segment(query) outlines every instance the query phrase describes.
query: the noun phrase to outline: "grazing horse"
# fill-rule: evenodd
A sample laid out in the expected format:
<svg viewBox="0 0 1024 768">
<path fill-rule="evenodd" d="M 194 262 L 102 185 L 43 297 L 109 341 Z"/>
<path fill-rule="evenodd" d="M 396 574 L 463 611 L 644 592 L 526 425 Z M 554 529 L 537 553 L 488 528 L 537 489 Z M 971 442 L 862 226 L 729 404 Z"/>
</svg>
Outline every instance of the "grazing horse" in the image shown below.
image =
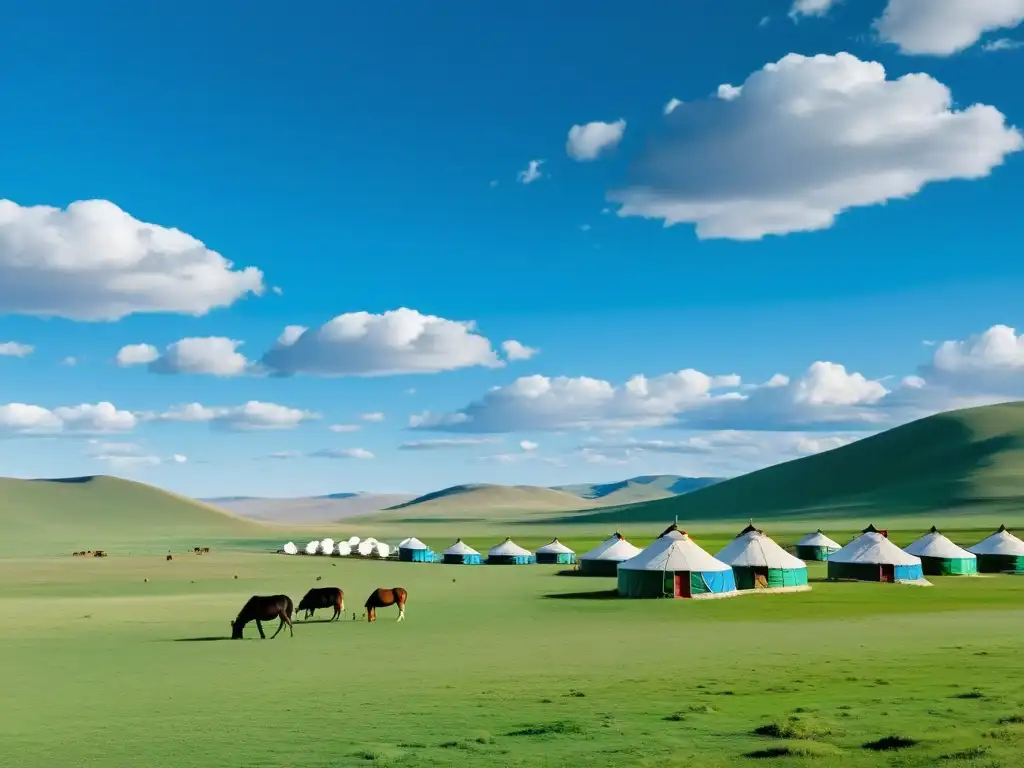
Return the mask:
<svg viewBox="0 0 1024 768">
<path fill-rule="evenodd" d="M 370 623 L 376 620 L 376 608 L 389 606 L 397 604 L 399 610 L 398 621 L 402 621 L 405 616 L 405 608 L 408 592 L 400 586 L 394 588 L 378 588 L 369 596 L 364 605 L 367 611 L 367 619 Z"/>
<path fill-rule="evenodd" d="M 314 615 L 315 610 L 322 608 L 334 608 L 334 613 L 330 621 L 338 619 L 344 610 L 344 592 L 339 588 L 335 587 L 311 588 L 300 601 L 297 611 L 305 611 L 304 619 L 308 619 Z"/>
<path fill-rule="evenodd" d="M 294 636 L 292 624 L 293 602 L 287 595 L 262 596 L 254 595 L 246 603 L 235 620 L 230 623 L 232 628 L 232 639 L 242 639 L 244 626 L 251 621 L 255 621 L 261 638 L 266 639 L 261 622 L 279 618 L 281 623 L 271 639 L 275 638 L 282 628 L 287 624 L 290 631 L 290 636 Z"/>
</svg>

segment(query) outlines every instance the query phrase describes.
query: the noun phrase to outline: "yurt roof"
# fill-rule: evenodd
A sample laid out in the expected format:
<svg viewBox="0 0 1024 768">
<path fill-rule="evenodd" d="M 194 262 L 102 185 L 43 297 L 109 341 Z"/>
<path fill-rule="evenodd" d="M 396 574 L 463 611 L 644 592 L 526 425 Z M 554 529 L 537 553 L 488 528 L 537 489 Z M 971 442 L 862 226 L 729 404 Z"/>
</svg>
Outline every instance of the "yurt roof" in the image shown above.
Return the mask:
<svg viewBox="0 0 1024 768">
<path fill-rule="evenodd" d="M 730 566 L 710 555 L 684 533 L 677 531 L 670 531 L 657 539 L 637 555 L 619 565 L 619 569 L 636 570 L 709 572 L 719 572 L 731 570 Z"/>
<path fill-rule="evenodd" d="M 538 548 L 536 551 L 537 554 L 575 554 L 573 550 L 564 545 L 556 538 L 548 544 Z"/>
<path fill-rule="evenodd" d="M 829 562 L 904 565 L 921 565 L 919 558 L 904 551 L 894 544 L 886 537 L 874 530 L 870 530 L 857 537 L 847 545 L 828 556 Z"/>
<path fill-rule="evenodd" d="M 640 553 L 641 549 L 633 545 L 617 532 L 595 548 L 579 558 L 583 560 L 600 560 L 618 562 L 630 559 Z"/>
<path fill-rule="evenodd" d="M 1013 534 L 1006 530 L 1005 526 L 1001 526 L 998 531 L 975 545 L 968 548 L 971 553 L 978 555 L 1024 556 L 1024 542 Z"/>
<path fill-rule="evenodd" d="M 283 545 L 283 551 L 287 554 L 296 554 L 298 551 L 298 549 L 294 542 L 290 541 Z"/>
<path fill-rule="evenodd" d="M 532 553 L 518 545 L 509 538 L 506 538 L 504 542 L 489 549 L 488 556 L 530 556 Z"/>
<path fill-rule="evenodd" d="M 442 552 L 443 555 L 479 555 L 480 553 L 460 540 L 459 538 L 455 543 Z"/>
<path fill-rule="evenodd" d="M 815 532 L 810 533 L 800 538 L 796 543 L 797 546 L 806 546 L 827 547 L 836 549 L 840 549 L 842 546 L 827 536 L 820 530 L 820 529 Z"/>
<path fill-rule="evenodd" d="M 402 541 L 399 545 L 399 549 L 418 550 L 425 550 L 429 548 L 421 541 L 414 537 L 410 537 Z"/>
<path fill-rule="evenodd" d="M 762 567 L 784 569 L 805 569 L 806 565 L 803 561 L 791 555 L 764 533 L 751 527 L 741 533 L 723 549 L 716 554 L 715 558 L 731 566 L 750 567 Z"/>
<path fill-rule="evenodd" d="M 945 559 L 972 559 L 977 558 L 974 554 L 960 547 L 942 534 L 933 527 L 930 532 L 916 540 L 904 549 L 907 553 L 919 557 L 927 557 Z"/>
</svg>

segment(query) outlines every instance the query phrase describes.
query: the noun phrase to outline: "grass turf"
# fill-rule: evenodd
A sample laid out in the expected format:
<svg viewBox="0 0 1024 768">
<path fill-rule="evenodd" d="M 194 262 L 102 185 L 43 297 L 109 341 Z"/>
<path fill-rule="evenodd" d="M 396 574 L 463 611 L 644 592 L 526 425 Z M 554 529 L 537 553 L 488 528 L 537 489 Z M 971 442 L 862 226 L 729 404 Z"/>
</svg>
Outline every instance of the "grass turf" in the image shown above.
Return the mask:
<svg viewBox="0 0 1024 768">
<path fill-rule="evenodd" d="M 1024 739 L 1024 697 L 1017 674 L 1024 638 L 1024 580 L 1014 577 L 934 578 L 935 588 L 816 582 L 812 592 L 704 602 L 609 599 L 614 580 L 557 576 L 557 567 L 443 566 L 217 551 L 207 556 L 0 560 L 0 608 L 9 619 L 0 626 L 0 744 L 25 768 L 63 763 L 76 765 L 287 766 L 385 765 L 634 766 L 836 765 L 971 766 L 1013 765 Z M 345 622 L 297 624 L 294 638 L 228 642 L 228 624 L 249 594 L 287 592 L 297 602 L 306 588 L 340 585 L 348 597 Z M 350 620 L 376 586 L 405 586 L 410 592 L 407 621 L 397 624 L 394 609 L 382 610 L 376 626 Z M 713 553 L 731 536 L 707 534 L 700 542 Z M 562 539 L 581 552 L 598 540 L 569 538 Z M 919 534 L 891 534 L 902 544 Z M 824 566 L 814 565 L 811 579 L 823 577 Z"/>
</svg>

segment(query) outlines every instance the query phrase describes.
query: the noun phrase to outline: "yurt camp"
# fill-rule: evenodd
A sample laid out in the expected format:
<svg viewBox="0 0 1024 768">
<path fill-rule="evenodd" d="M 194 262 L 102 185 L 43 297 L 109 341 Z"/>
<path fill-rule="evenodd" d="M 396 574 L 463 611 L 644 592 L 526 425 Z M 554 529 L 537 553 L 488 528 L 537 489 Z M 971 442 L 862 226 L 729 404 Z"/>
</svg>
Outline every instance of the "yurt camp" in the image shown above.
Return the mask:
<svg viewBox="0 0 1024 768">
<path fill-rule="evenodd" d="M 446 564 L 454 564 L 475 565 L 481 563 L 481 556 L 479 552 L 465 544 L 460 537 L 453 545 L 442 551 L 442 562 Z"/>
<path fill-rule="evenodd" d="M 560 542 L 555 538 L 552 542 L 537 549 L 535 553 L 535 559 L 538 564 L 572 564 L 576 562 L 576 553 L 571 549 Z"/>
<path fill-rule="evenodd" d="M 434 554 L 426 544 L 414 537 L 403 540 L 398 546 L 399 560 L 406 562 L 433 562 Z"/>
<path fill-rule="evenodd" d="M 625 539 L 620 533 L 616 532 L 594 549 L 579 557 L 579 574 L 586 576 L 616 576 L 618 564 L 638 555 L 642 551 Z"/>
<path fill-rule="evenodd" d="M 1024 572 L 1024 542 L 1008 531 L 1004 526 L 1000 526 L 998 531 L 967 550 L 977 556 L 977 567 L 980 572 L 989 573 L 1007 572 Z"/>
<path fill-rule="evenodd" d="M 921 559 L 923 574 L 928 575 L 972 575 L 977 573 L 977 559 L 976 555 L 958 546 L 942 534 L 933 526 L 929 532 L 903 549 L 906 552 Z"/>
<path fill-rule="evenodd" d="M 713 557 L 699 546 L 683 531 L 669 530 L 637 555 L 618 565 L 618 594 L 623 597 L 638 598 L 672 597 L 677 598 L 713 598 L 738 595 L 732 568 Z"/>
<path fill-rule="evenodd" d="M 819 529 L 815 532 L 810 533 L 799 539 L 795 545 L 796 556 L 805 561 L 826 561 L 830 554 L 841 549 L 841 545 L 831 539 Z"/>
<path fill-rule="evenodd" d="M 787 552 L 763 532 L 757 529 L 751 524 L 737 535 L 735 539 L 715 555 L 715 559 L 732 567 L 736 588 L 740 590 L 800 591 L 809 590 L 806 563 Z"/>
<path fill-rule="evenodd" d="M 506 538 L 502 543 L 493 547 L 488 550 L 486 563 L 497 565 L 524 565 L 534 562 L 534 558 L 532 553 L 516 544 L 510 538 Z"/>
<path fill-rule="evenodd" d="M 895 583 L 930 585 L 924 578 L 921 559 L 905 552 L 890 541 L 885 533 L 879 531 L 872 526 L 868 526 L 859 536 L 836 552 L 829 555 L 827 562 L 828 578 Z"/>
</svg>

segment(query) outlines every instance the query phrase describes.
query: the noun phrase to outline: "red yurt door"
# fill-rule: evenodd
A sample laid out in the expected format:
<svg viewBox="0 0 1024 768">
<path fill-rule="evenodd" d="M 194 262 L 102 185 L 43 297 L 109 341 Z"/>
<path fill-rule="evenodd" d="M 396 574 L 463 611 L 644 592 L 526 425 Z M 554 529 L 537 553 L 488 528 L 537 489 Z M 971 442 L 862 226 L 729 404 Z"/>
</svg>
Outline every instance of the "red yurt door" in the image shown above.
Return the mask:
<svg viewBox="0 0 1024 768">
<path fill-rule="evenodd" d="M 690 576 L 689 572 L 678 572 L 674 574 L 673 582 L 674 586 L 674 598 L 691 598 L 691 593 Z"/>
</svg>

